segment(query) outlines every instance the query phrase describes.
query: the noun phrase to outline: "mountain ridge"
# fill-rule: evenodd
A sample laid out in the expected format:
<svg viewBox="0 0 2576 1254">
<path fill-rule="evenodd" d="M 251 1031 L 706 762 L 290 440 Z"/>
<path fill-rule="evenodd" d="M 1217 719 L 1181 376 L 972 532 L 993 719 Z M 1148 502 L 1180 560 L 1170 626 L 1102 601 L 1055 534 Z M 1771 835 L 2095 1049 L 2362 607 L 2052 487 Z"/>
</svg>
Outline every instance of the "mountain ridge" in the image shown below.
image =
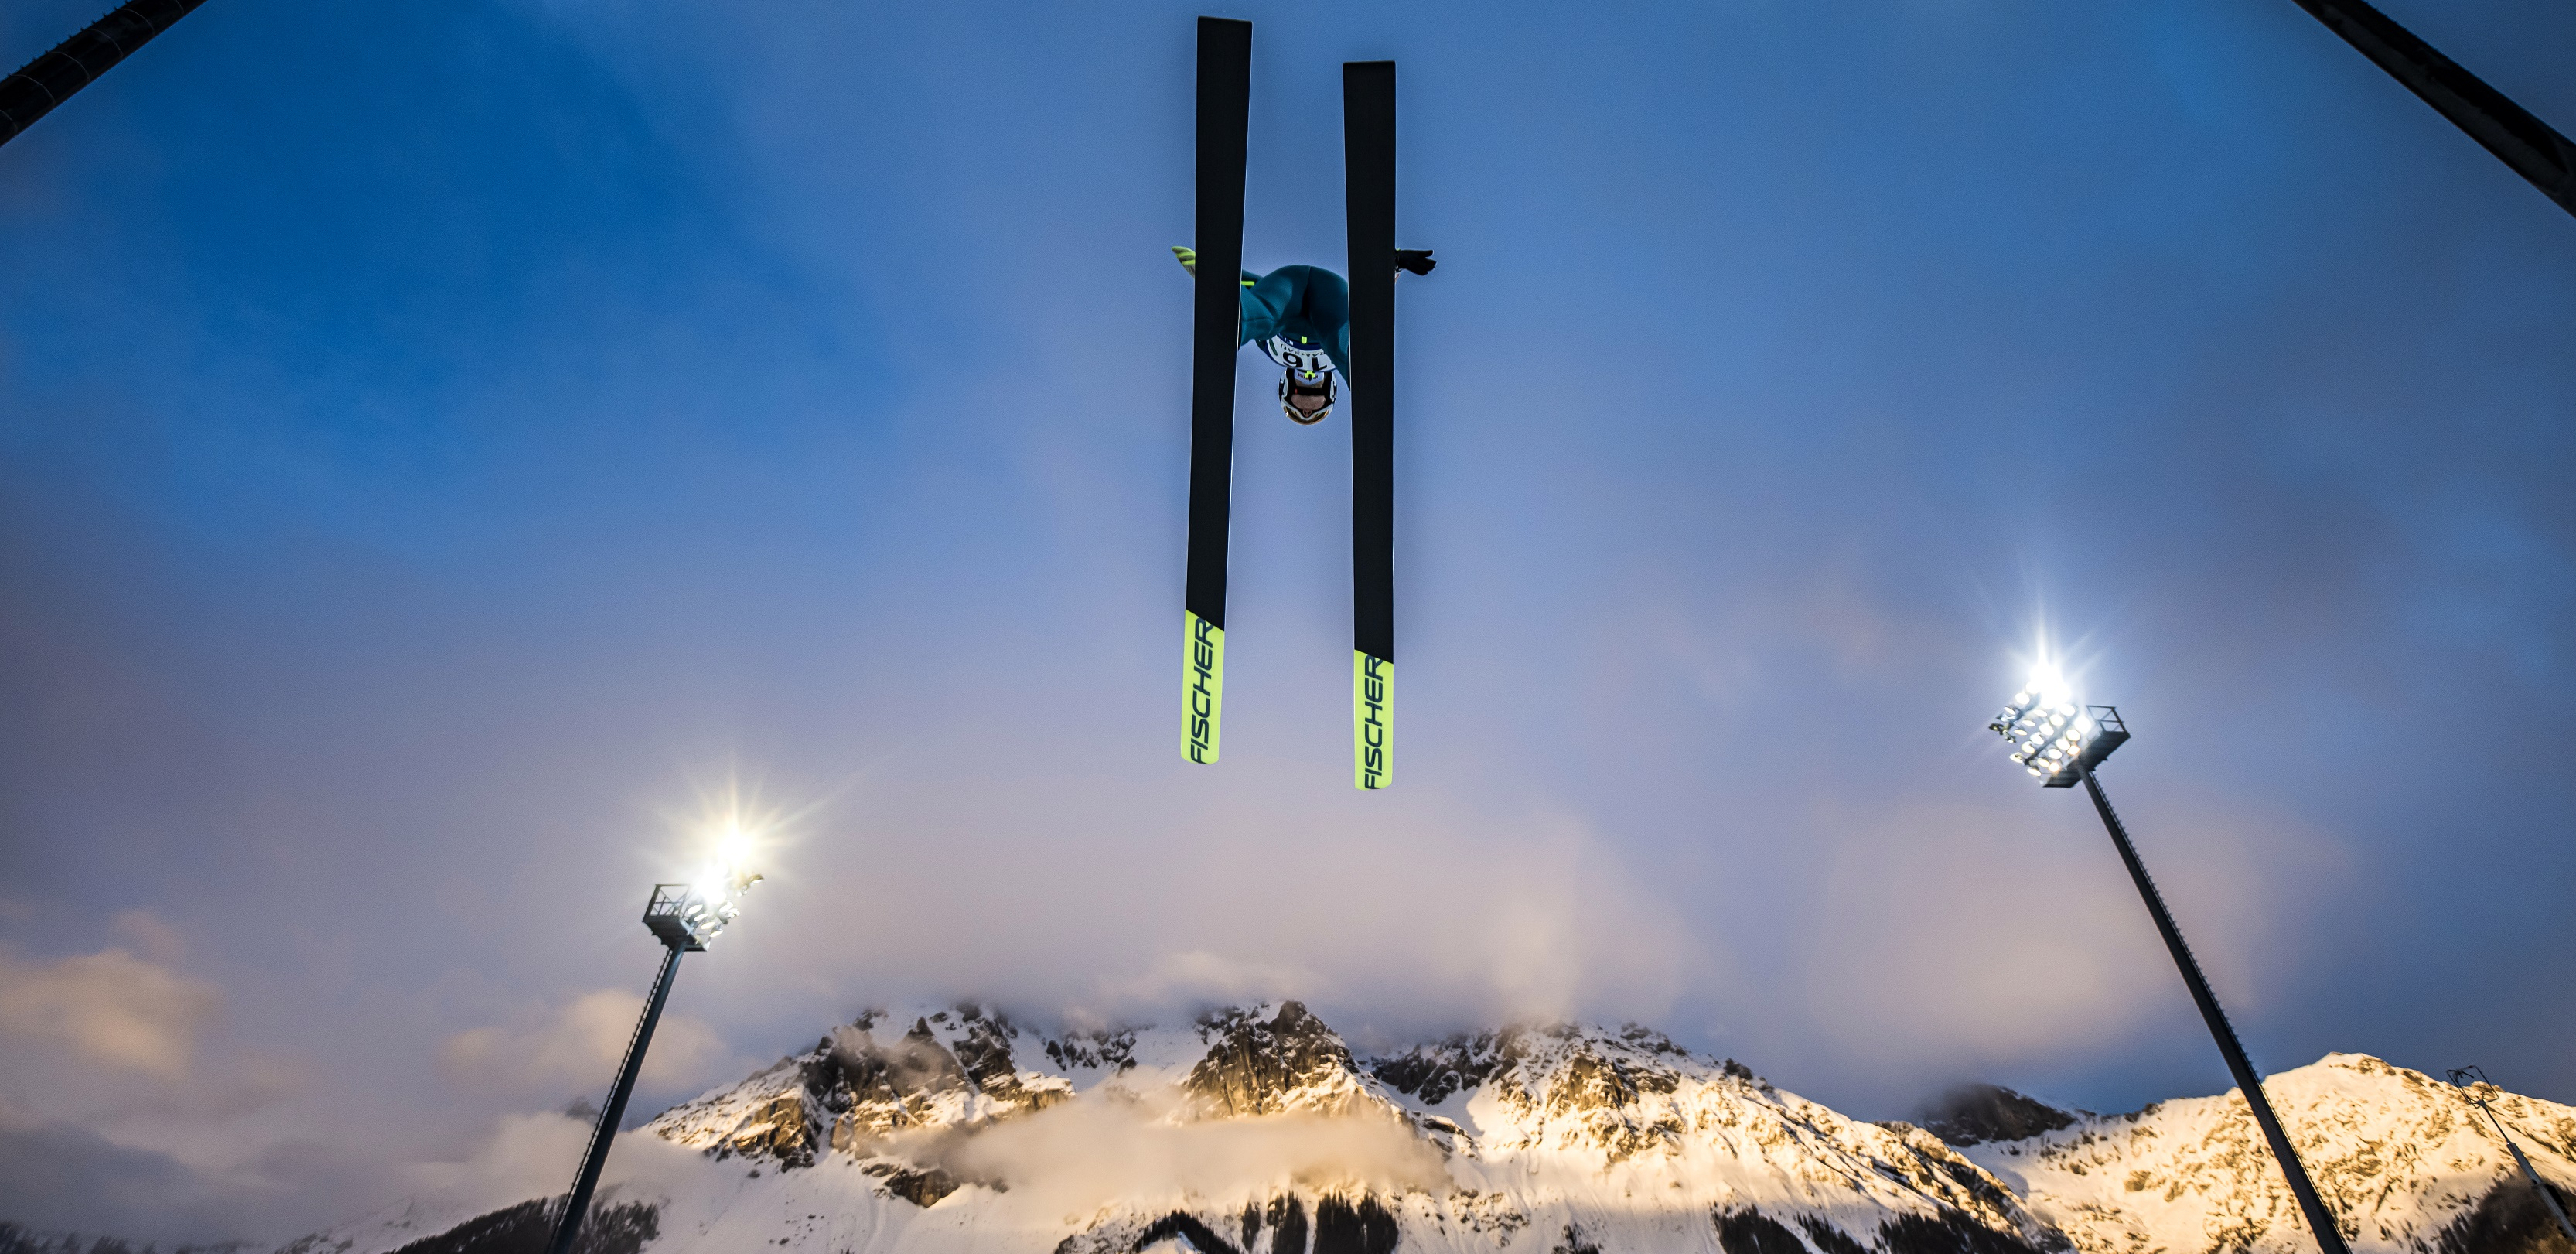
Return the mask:
<svg viewBox="0 0 2576 1254">
<path fill-rule="evenodd" d="M 2238 1093 L 2174 1099 L 2121 1115 L 2068 1111 L 1988 1085 L 1952 1094 L 1917 1123 L 1859 1121 L 1770 1084 L 1741 1062 L 1701 1055 L 1642 1025 L 1520 1024 L 1363 1055 L 1300 1002 L 1214 1009 L 1185 1024 L 1047 1032 L 978 1002 L 869 1011 L 752 1075 L 673 1106 L 620 1140 L 600 1201 L 618 1216 L 582 1254 L 686 1254 L 760 1246 L 795 1254 L 1390 1254 L 1396 1250 L 1565 1254 L 1698 1249 L 1717 1254 L 2280 1254 L 2314 1247 Z M 2355 1250 L 2391 1254 L 2573 1254 L 2465 1093 L 2365 1054 L 2333 1054 L 2265 1084 Z M 464 1216 L 422 1206 L 285 1247 L 283 1254 L 515 1254 L 541 1220 L 545 1189 L 508 1209 Z M 2552 1182 L 2576 1181 L 2576 1109 L 2489 1088 L 2482 1092 Z"/>
</svg>

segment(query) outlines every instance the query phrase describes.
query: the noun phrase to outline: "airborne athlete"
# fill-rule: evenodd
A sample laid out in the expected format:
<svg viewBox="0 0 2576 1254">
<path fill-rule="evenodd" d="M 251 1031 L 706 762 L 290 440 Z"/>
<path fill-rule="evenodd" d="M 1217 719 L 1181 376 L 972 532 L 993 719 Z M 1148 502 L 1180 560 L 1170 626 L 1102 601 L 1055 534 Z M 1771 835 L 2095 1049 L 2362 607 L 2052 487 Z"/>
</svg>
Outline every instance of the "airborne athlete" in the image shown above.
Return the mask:
<svg viewBox="0 0 2576 1254">
<path fill-rule="evenodd" d="M 1291 265 L 1262 276 L 1242 270 L 1252 30 L 1248 21 L 1199 18 L 1195 234 L 1192 247 L 1172 250 L 1192 276 L 1190 485 L 1184 608 L 1184 709 L 1181 756 L 1195 765 L 1217 762 L 1222 718 L 1226 589 L 1236 367 L 1243 344 L 1258 342 L 1283 371 L 1278 394 L 1283 411 L 1300 426 L 1320 423 L 1347 388 L 1352 480 L 1352 742 L 1354 787 L 1373 791 L 1391 785 L 1393 756 L 1395 287 L 1398 270 L 1426 274 L 1433 268 L 1429 252 L 1396 249 L 1396 67 L 1392 61 L 1344 62 L 1344 137 L 1349 279 L 1316 266 Z"/>
<path fill-rule="evenodd" d="M 1314 425 L 1329 416 L 1340 395 L 1335 378 L 1349 373 L 1349 295 L 1346 280 L 1330 270 L 1308 265 L 1288 265 L 1263 276 L 1242 270 L 1238 343 L 1259 343 L 1266 356 L 1284 369 L 1277 393 L 1285 416 L 1302 425 Z M 1426 276 L 1436 265 L 1431 250 L 1395 250 L 1394 268 Z M 1171 250 L 1187 272 L 1196 275 L 1196 254 L 1189 248 L 1174 245 Z"/>
</svg>

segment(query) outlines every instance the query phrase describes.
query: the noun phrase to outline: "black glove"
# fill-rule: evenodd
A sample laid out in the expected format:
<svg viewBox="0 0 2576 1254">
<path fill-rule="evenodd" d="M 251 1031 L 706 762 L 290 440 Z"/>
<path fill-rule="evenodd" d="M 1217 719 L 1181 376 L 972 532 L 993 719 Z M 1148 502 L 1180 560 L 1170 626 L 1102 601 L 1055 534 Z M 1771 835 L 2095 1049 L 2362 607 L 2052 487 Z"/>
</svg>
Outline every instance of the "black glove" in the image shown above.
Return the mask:
<svg viewBox="0 0 2576 1254">
<path fill-rule="evenodd" d="M 1408 271 L 1417 275 L 1428 275 L 1437 265 L 1432 256 L 1433 250 L 1409 250 L 1397 249 L 1394 256 L 1394 267 L 1400 271 Z"/>
</svg>

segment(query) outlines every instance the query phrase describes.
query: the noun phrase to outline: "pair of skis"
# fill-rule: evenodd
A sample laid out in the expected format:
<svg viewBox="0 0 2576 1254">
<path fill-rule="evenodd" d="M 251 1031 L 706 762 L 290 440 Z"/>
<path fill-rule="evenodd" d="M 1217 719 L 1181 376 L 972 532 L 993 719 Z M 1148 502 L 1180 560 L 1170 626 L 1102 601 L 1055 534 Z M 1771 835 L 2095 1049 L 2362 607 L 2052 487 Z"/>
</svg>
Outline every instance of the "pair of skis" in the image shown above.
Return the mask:
<svg viewBox="0 0 2576 1254">
<path fill-rule="evenodd" d="M 1185 614 L 1185 716 L 1181 752 L 1192 763 L 1216 762 L 1221 728 L 1226 578 L 1247 148 L 1251 23 L 1202 16 L 1198 28 L 1193 404 Z M 1382 61 L 1344 63 L 1350 353 L 1348 422 L 1352 433 L 1354 616 L 1352 675 L 1354 787 L 1373 790 L 1391 784 L 1395 151 L 1395 64 Z"/>
</svg>

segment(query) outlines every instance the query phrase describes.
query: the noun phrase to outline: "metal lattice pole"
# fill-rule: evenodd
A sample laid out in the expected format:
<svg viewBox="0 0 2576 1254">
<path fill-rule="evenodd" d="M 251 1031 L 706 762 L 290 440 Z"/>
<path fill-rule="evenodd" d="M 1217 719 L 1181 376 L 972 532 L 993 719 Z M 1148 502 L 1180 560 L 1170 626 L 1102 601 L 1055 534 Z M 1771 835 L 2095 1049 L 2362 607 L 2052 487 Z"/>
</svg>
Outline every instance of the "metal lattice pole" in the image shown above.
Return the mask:
<svg viewBox="0 0 2576 1254">
<path fill-rule="evenodd" d="M 2087 763 L 2077 761 L 2077 770 L 2230 1070 L 2253 1113 L 2322 1250 L 2329 1254 L 2348 1254 L 2348 1248 L 2334 1218 L 2323 1203 L 2270 1104 L 2257 1074 L 2105 793 Z"/>
<path fill-rule="evenodd" d="M 2572 1245 L 2576 1245 L 2576 1227 L 2559 1201 L 2554 1190 L 2538 1173 L 2528 1158 L 2512 1138 L 2486 1098 L 2477 1091 L 2475 1084 L 2485 1084 L 2493 1088 L 2480 1067 L 2473 1066 L 2450 1070 L 2446 1075 L 2476 1105 L 2486 1114 L 2522 1171 L 2534 1186 L 2558 1226 Z"/>
<path fill-rule="evenodd" d="M 560 1213 L 549 1249 L 551 1254 L 571 1254 L 610 1147 L 627 1106 L 651 1038 L 670 991 L 686 947 L 679 943 L 671 943 L 652 993 L 635 1030 L 609 1097 L 599 1112 L 580 1171 Z"/>
</svg>

